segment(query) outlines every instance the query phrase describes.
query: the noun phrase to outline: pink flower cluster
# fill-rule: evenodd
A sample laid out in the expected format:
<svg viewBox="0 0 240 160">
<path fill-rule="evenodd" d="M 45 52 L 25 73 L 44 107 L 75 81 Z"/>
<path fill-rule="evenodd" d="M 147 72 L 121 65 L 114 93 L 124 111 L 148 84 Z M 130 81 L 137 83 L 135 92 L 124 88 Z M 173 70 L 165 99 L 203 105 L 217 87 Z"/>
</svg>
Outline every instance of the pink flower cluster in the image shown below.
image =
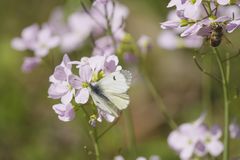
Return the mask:
<svg viewBox="0 0 240 160">
<path fill-rule="evenodd" d="M 26 57 L 23 64 L 22 69 L 23 71 L 27 72 L 29 71 L 41 62 L 41 58 L 45 57 L 48 54 L 49 50 L 58 46 L 60 42 L 60 38 L 58 36 L 54 35 L 51 29 L 48 25 L 44 25 L 40 28 L 37 24 L 34 24 L 24 29 L 21 34 L 21 37 L 15 38 L 14 38 L 12 42 L 12 46 L 16 49 L 20 51 L 24 51 L 29 50 L 33 52 L 35 56 L 31 57 Z"/>
<path fill-rule="evenodd" d="M 128 15 L 128 8 L 123 5 L 107 0 L 101 0 L 99 1 L 95 1 L 90 9 L 85 11 L 78 11 L 73 13 L 65 20 L 64 12 L 60 7 L 54 10 L 48 22 L 44 24 L 40 27 L 39 25 L 35 24 L 25 28 L 21 33 L 21 37 L 15 38 L 12 41 L 12 47 L 19 51 L 31 51 L 34 55 L 31 57 L 26 57 L 24 62 L 22 68 L 24 72 L 29 72 L 41 62 L 41 59 L 47 55 L 51 49 L 58 47 L 64 53 L 70 53 L 77 50 L 82 47 L 88 38 L 91 37 L 96 41 L 96 45 L 93 52 L 94 55 L 108 55 L 116 53 L 116 47 L 113 46 L 118 44 L 125 35 L 124 26 L 125 20 Z M 113 34 L 112 36 L 105 34 L 111 31 Z M 113 45 L 113 40 L 116 44 Z"/>
<path fill-rule="evenodd" d="M 160 33 L 157 40 L 159 46 L 164 49 L 170 50 L 174 50 L 182 48 L 200 48 L 203 42 L 203 38 L 199 36 L 195 35 L 193 35 L 186 37 L 180 37 L 179 34 L 184 31 L 185 28 L 183 27 L 179 28 L 174 28 L 170 31 L 171 30 L 165 30 Z M 180 19 L 177 14 L 177 11 L 174 10 L 173 12 L 173 10 L 169 12 L 168 17 L 167 17 L 169 21 L 179 21 Z M 165 22 L 168 23 L 170 22 Z M 162 27 L 164 27 L 163 25 Z M 170 42 L 172 43 L 169 43 Z"/>
<path fill-rule="evenodd" d="M 56 99 L 60 99 L 61 103 L 53 106 L 54 111 L 58 114 L 58 118 L 63 121 L 71 121 L 75 116 L 75 112 L 77 109 L 76 105 L 81 105 L 85 104 L 89 101 L 90 95 L 90 84 L 98 81 L 102 78 L 110 73 L 114 72 L 117 70 L 121 70 L 121 66 L 118 66 L 118 59 L 115 55 L 107 56 L 94 56 L 89 58 L 84 56 L 80 61 L 71 61 L 67 55 L 64 56 L 62 63 L 55 68 L 53 75 L 50 76 L 49 80 L 51 84 L 48 91 L 49 98 Z M 100 123 L 102 121 L 102 117 L 106 119 L 107 121 L 111 122 L 116 118 L 111 115 L 103 111 L 99 107 L 97 109 L 99 116 L 97 119 Z M 78 71 L 78 74 L 73 74 L 73 64 Z"/>
<path fill-rule="evenodd" d="M 171 132 L 168 138 L 168 143 L 171 148 L 177 152 L 182 160 L 188 160 L 201 157 L 204 157 L 208 155 L 215 157 L 219 156 L 223 151 L 224 147 L 222 142 L 220 140 L 222 133 L 221 129 L 217 126 L 213 126 L 213 127 L 209 129 L 203 122 L 204 120 L 204 116 L 201 116 L 199 119 L 192 123 L 186 123 L 181 125 L 175 130 Z"/>
<path fill-rule="evenodd" d="M 196 1 L 188 0 L 171 0 L 167 7 L 176 7 L 175 16 L 174 18 L 170 17 L 166 22 L 161 23 L 161 29 L 174 29 L 176 34 L 180 34 L 181 37 L 188 37 L 197 36 L 206 38 L 210 36 L 213 31 L 215 25 L 219 26 L 221 30 L 231 33 L 232 32 L 240 27 L 240 12 L 239 5 L 239 1 L 237 1 L 233 4 L 230 0 L 218 0 L 216 4 L 215 1 L 195 0 Z"/>
</svg>

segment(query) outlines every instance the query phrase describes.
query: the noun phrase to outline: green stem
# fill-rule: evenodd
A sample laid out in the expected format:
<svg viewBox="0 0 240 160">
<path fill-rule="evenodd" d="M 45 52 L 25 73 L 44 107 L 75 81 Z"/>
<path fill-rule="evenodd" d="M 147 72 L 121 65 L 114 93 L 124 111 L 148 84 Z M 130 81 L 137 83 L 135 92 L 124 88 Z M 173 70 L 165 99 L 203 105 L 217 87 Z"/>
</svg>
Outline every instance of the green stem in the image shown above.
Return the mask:
<svg viewBox="0 0 240 160">
<path fill-rule="evenodd" d="M 115 126 L 119 120 L 119 117 L 116 121 L 115 119 L 115 122 L 114 122 L 106 129 L 100 134 L 98 135 L 97 140 L 101 139 L 103 136 Z"/>
<path fill-rule="evenodd" d="M 222 81 L 223 82 L 222 85 L 224 97 L 224 147 L 223 160 L 229 160 L 229 101 L 228 84 L 227 75 L 225 74 L 223 65 L 219 52 L 217 48 L 213 48 L 213 51 L 216 57 L 220 72 L 221 73 Z"/>
<path fill-rule="evenodd" d="M 100 160 L 100 154 L 98 142 L 97 133 L 97 129 L 94 127 L 93 129 L 92 126 L 89 126 L 89 116 L 90 116 L 86 109 L 82 106 L 80 107 L 83 111 L 84 113 L 84 116 L 88 125 L 89 131 L 89 135 L 92 141 L 92 143 L 94 147 L 95 154 L 96 160 Z"/>
<path fill-rule="evenodd" d="M 130 146 L 129 150 L 131 154 L 133 160 L 134 159 L 135 159 L 137 155 L 137 151 L 136 140 L 134 129 L 133 121 L 131 113 L 131 111 L 130 107 L 126 110 L 125 115 L 126 123 L 129 134 L 129 139 L 130 143 L 129 148 Z"/>
<path fill-rule="evenodd" d="M 177 128 L 177 124 L 173 119 L 168 112 L 164 103 L 161 97 L 158 93 L 155 86 L 154 86 L 147 73 L 145 66 L 145 58 L 142 58 L 142 64 L 140 64 L 140 71 L 142 71 L 142 75 L 147 86 L 147 87 L 149 90 L 151 94 L 155 100 L 160 111 L 163 115 L 169 125 L 173 130 Z"/>
<path fill-rule="evenodd" d="M 96 128 L 94 128 L 94 129 L 89 131 L 89 134 L 91 138 L 94 148 L 95 152 L 96 160 L 100 160 L 100 154 L 99 147 L 98 143 L 97 138 Z"/>
<path fill-rule="evenodd" d="M 211 80 L 205 75 L 203 75 L 202 78 L 202 100 L 203 110 L 207 111 L 209 119 L 209 121 L 211 121 L 212 115 L 211 94 Z M 211 57 L 207 59 L 206 60 L 204 64 L 206 71 L 207 69 L 210 74 L 212 70 L 211 63 L 212 65 L 212 57 Z"/>
<path fill-rule="evenodd" d="M 227 61 L 226 64 L 226 79 L 228 84 L 229 84 L 230 76 L 230 61 Z M 229 59 L 230 58 L 230 54 L 228 51 L 226 54 L 226 59 Z"/>
</svg>

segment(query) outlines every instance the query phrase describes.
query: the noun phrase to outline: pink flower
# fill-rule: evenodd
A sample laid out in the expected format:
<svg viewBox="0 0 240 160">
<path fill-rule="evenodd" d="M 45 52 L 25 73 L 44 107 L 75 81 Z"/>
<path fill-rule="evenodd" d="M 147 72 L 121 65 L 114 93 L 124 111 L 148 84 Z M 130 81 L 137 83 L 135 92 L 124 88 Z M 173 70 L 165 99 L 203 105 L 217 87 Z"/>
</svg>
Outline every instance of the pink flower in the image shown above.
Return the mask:
<svg viewBox="0 0 240 160">
<path fill-rule="evenodd" d="M 204 137 L 205 137 L 204 143 L 206 147 L 207 152 L 214 157 L 216 157 L 220 155 L 223 151 L 224 147 L 222 141 L 221 143 L 220 139 L 222 135 L 222 132 L 220 127 L 219 126 L 215 126 L 213 127 L 207 132 L 206 132 Z"/>
<path fill-rule="evenodd" d="M 49 26 L 45 25 L 38 33 L 36 41 L 33 46 L 33 50 L 36 56 L 39 57 L 44 57 L 48 54 L 50 49 L 57 47 L 60 41 L 59 37 L 53 35 L 51 29 L 50 30 Z"/>
<path fill-rule="evenodd" d="M 231 138 L 233 139 L 240 138 L 240 127 L 236 122 L 232 122 L 234 123 L 231 123 L 229 127 L 230 133 Z"/>
<path fill-rule="evenodd" d="M 77 91 L 75 99 L 76 103 L 84 104 L 87 103 L 90 94 L 89 85 L 92 79 L 93 70 L 92 70 L 90 66 L 86 64 L 86 65 L 81 66 L 79 69 L 79 77 L 77 76 L 73 76 L 73 74 L 70 78 L 70 83 L 73 87 L 73 88 L 77 89 Z"/>
<path fill-rule="evenodd" d="M 66 55 L 65 54 L 62 63 L 56 67 L 54 72 L 52 76 L 51 75 L 49 79 L 51 83 L 51 84 L 48 90 L 48 94 L 50 98 L 55 99 L 61 99 L 61 101 L 63 104 L 67 104 L 71 102 L 72 99 L 75 94 L 75 90 L 71 85 L 69 81 L 69 79 L 72 74 L 71 67 L 72 67 L 70 63 L 69 65 L 70 60 L 68 56 Z"/>
<path fill-rule="evenodd" d="M 75 50 L 79 48 L 83 45 L 85 41 L 90 35 L 93 29 L 93 25 L 94 25 L 91 19 L 86 13 L 82 12 L 75 12 L 69 16 L 67 25 L 68 29 L 65 33 L 61 36 L 62 38 L 60 46 L 63 52 L 70 52 Z"/>
<path fill-rule="evenodd" d="M 200 36 L 195 35 L 181 38 L 178 34 L 177 32 L 173 31 L 164 31 L 160 33 L 158 37 L 157 42 L 159 46 L 160 47 L 167 50 L 174 50 L 184 48 L 199 48 L 201 47 L 203 42 L 203 38 Z M 172 43 L 169 43 L 170 42 Z"/>
<path fill-rule="evenodd" d="M 179 12 L 181 9 L 183 12 L 184 17 L 192 19 L 197 19 L 195 18 L 199 17 L 199 12 L 200 14 L 202 0 L 198 0 L 194 1 L 190 0 L 171 0 L 168 5 L 167 7 L 171 7 L 176 6 L 176 8 Z"/>
<path fill-rule="evenodd" d="M 55 36 L 53 36 L 51 29 L 46 25 L 44 26 L 40 29 L 38 25 L 34 24 L 24 29 L 22 33 L 22 37 L 13 39 L 12 44 L 13 48 L 14 48 L 20 51 L 30 50 L 33 51 L 36 57 L 42 57 L 46 56 L 49 52 L 49 50 L 58 46 L 60 40 L 59 37 Z"/>
<path fill-rule="evenodd" d="M 93 5 L 91 10 L 90 13 L 93 18 L 94 19 L 92 19 L 95 24 L 94 30 L 97 30 L 101 32 L 102 28 L 106 30 L 108 26 L 107 22 L 106 17 L 110 20 L 110 24 L 112 33 L 116 34 L 119 31 L 124 29 L 124 22 L 125 20 L 128 16 L 129 12 L 127 7 L 119 3 L 117 3 L 113 4 L 113 2 L 109 0 L 106 2 L 108 3 L 96 3 L 99 5 Z"/>
<path fill-rule="evenodd" d="M 223 17 L 218 17 L 218 18 L 214 20 L 208 19 L 204 19 L 188 27 L 187 28 L 182 34 L 181 32 L 181 37 L 185 37 L 193 35 L 197 35 L 205 37 L 205 36 L 209 36 L 211 33 L 211 25 L 214 23 L 221 23 L 228 22 L 231 18 L 227 16 L 221 16 Z"/>
<path fill-rule="evenodd" d="M 186 123 L 179 126 L 177 130 L 171 132 L 168 138 L 168 143 L 172 149 L 174 149 L 179 155 L 182 160 L 189 160 L 193 157 L 195 156 L 199 157 L 203 157 L 207 155 L 209 153 L 212 157 L 216 157 L 220 155 L 222 153 L 223 149 L 223 145 L 220 139 L 222 135 L 222 132 L 220 128 L 216 126 L 213 127 L 209 130 L 207 126 L 203 124 L 204 118 L 206 116 L 202 115 L 198 120 L 193 123 Z"/>
<path fill-rule="evenodd" d="M 69 78 L 69 82 L 72 87 L 77 91 L 75 98 L 76 103 L 84 104 L 88 102 L 90 91 L 89 85 L 93 82 L 95 82 L 99 80 L 104 76 L 115 71 L 119 68 L 118 64 L 118 60 L 117 56 L 113 55 L 109 56 L 94 56 L 89 58 L 85 57 L 84 57 L 79 61 L 72 62 L 72 64 L 77 64 L 77 68 L 79 69 L 79 76 L 74 75 L 70 75 Z M 103 72 L 101 76 L 100 74 L 101 70 Z"/>
<path fill-rule="evenodd" d="M 24 28 L 21 34 L 21 37 L 15 38 L 13 39 L 12 43 L 12 47 L 15 49 L 20 51 L 31 50 L 33 49 L 34 43 L 36 41 L 39 30 L 39 26 L 36 24 L 34 24 L 30 26 L 25 28 L 25 30 Z"/>
<path fill-rule="evenodd" d="M 67 104 L 59 104 L 53 105 L 52 109 L 53 107 L 53 109 L 58 115 L 59 120 L 66 122 L 73 120 L 75 117 L 75 112 L 73 107 L 71 103 Z"/>
<path fill-rule="evenodd" d="M 221 5 L 226 5 L 230 3 L 230 0 L 217 0 L 217 2 Z"/>
<path fill-rule="evenodd" d="M 95 47 L 92 54 L 95 55 L 99 55 L 103 56 L 103 55 L 107 56 L 112 55 L 116 53 L 112 38 L 109 36 L 104 36 L 106 37 L 102 37 L 96 40 L 95 43 Z"/>
<path fill-rule="evenodd" d="M 38 57 L 25 57 L 24 59 L 24 63 L 22 65 L 22 71 L 26 73 L 30 72 L 31 71 L 35 68 L 41 63 L 41 59 Z"/>
<path fill-rule="evenodd" d="M 169 50 L 174 50 L 178 48 L 179 44 L 179 42 L 180 38 L 172 31 L 164 31 L 160 34 L 159 35 L 157 41 L 158 45 L 163 48 Z M 172 43 L 169 43 L 170 42 Z"/>
</svg>

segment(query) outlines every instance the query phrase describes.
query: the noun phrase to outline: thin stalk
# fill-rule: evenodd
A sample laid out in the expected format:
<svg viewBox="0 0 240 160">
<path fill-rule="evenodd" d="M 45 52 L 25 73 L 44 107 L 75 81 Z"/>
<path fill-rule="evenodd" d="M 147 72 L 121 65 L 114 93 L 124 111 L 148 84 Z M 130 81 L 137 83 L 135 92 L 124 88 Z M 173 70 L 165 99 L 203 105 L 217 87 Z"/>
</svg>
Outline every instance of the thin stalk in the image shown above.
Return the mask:
<svg viewBox="0 0 240 160">
<path fill-rule="evenodd" d="M 229 98 L 228 87 L 228 83 L 227 76 L 224 71 L 224 67 L 221 59 L 220 54 L 217 48 L 213 48 L 213 51 L 216 57 L 216 58 L 221 75 L 222 79 L 222 84 L 224 99 L 224 147 L 223 160 L 229 160 Z"/>
<path fill-rule="evenodd" d="M 197 56 L 193 56 L 193 59 L 196 65 L 201 72 L 213 79 L 220 83 L 222 83 L 222 81 L 214 75 L 204 69 L 200 64 L 197 59 Z"/>
<path fill-rule="evenodd" d="M 163 115 L 169 125 L 173 130 L 177 128 L 177 124 L 173 119 L 168 112 L 164 103 L 161 97 L 157 91 L 155 86 L 154 86 L 147 73 L 145 66 L 145 58 L 142 58 L 142 63 L 140 65 L 140 71 L 142 71 L 142 75 L 149 91 L 153 97 L 156 102 L 158 107 L 160 111 Z"/>
<path fill-rule="evenodd" d="M 104 135 L 114 127 L 117 123 L 119 119 L 119 118 L 114 122 L 106 129 L 100 134 L 98 135 L 97 140 L 101 139 Z"/>
<path fill-rule="evenodd" d="M 202 102 L 203 108 L 206 112 L 207 111 L 210 122 L 211 121 L 212 115 L 211 94 L 211 79 L 208 79 L 210 78 L 204 75 L 202 77 Z M 208 73 L 211 73 L 212 67 L 211 68 L 212 57 L 211 57 L 207 59 L 206 60 L 204 64 L 205 68 L 210 72 Z"/>
<path fill-rule="evenodd" d="M 231 69 L 230 65 L 230 61 L 227 61 L 226 64 L 226 79 L 228 84 L 229 84 L 230 76 L 230 69 Z M 229 59 L 230 55 L 230 54 L 228 51 L 226 54 L 226 58 Z"/>
<path fill-rule="evenodd" d="M 100 160 L 100 154 L 99 147 L 98 143 L 97 138 L 96 128 L 94 128 L 94 129 L 89 131 L 89 134 L 91 138 L 94 148 L 96 159 L 96 160 Z"/>
<path fill-rule="evenodd" d="M 88 117 L 89 119 L 89 114 L 85 108 L 83 107 L 79 107 L 82 108 L 83 112 L 84 112 L 84 116 L 86 120 L 86 123 L 87 121 L 89 127 L 87 127 L 89 128 L 89 132 L 88 132 L 90 137 L 92 141 L 92 143 L 94 147 L 95 154 L 96 160 L 100 160 L 100 154 L 98 142 L 97 135 L 97 129 L 95 127 L 93 128 L 90 126 L 89 125 L 89 121 Z"/>
<path fill-rule="evenodd" d="M 124 115 L 125 115 L 126 123 L 129 134 L 129 139 L 130 143 L 129 148 L 130 146 L 129 150 L 131 154 L 133 160 L 134 159 L 135 159 L 137 155 L 137 150 L 136 139 L 134 129 L 133 121 L 131 113 L 131 108 L 129 107 L 126 111 Z"/>
<path fill-rule="evenodd" d="M 104 5 L 105 17 L 105 18 L 107 25 L 107 34 L 110 36 L 113 43 L 113 45 L 116 51 L 117 49 L 117 43 L 114 37 L 112 29 L 110 16 L 108 12 L 107 5 Z M 111 18 L 112 16 L 112 15 L 115 13 L 111 13 Z M 114 7 L 114 2 L 112 2 L 113 4 Z M 115 12 L 115 10 L 111 11 L 114 12 Z"/>
</svg>

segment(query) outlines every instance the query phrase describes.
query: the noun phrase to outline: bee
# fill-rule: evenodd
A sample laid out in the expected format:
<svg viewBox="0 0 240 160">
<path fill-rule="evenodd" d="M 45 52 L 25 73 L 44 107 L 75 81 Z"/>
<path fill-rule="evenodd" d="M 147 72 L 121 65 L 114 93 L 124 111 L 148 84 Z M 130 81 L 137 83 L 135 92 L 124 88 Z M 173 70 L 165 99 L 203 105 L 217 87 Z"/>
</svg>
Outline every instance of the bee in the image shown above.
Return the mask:
<svg viewBox="0 0 240 160">
<path fill-rule="evenodd" d="M 213 23 L 213 25 L 212 23 L 210 27 L 211 29 L 210 35 L 209 37 L 210 41 L 210 45 L 213 47 L 217 47 L 221 44 L 222 38 L 224 35 L 224 29 L 222 24 L 220 23 Z"/>
</svg>

